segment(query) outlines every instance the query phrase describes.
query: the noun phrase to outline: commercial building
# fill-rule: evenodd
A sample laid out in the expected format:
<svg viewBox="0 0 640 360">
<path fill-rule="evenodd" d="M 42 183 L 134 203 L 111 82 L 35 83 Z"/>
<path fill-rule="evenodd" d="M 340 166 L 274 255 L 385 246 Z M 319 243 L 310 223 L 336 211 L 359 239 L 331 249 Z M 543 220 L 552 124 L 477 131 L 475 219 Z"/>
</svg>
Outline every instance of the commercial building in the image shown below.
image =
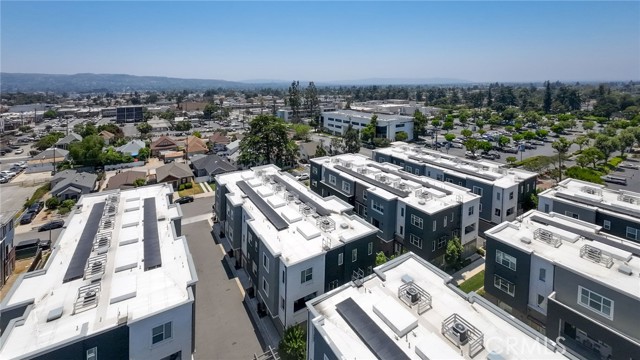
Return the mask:
<svg viewBox="0 0 640 360">
<path fill-rule="evenodd" d="M 14 232 L 15 211 L 11 212 L 4 212 L 0 213 L 0 285 L 0 289 L 4 286 L 15 267 L 15 261 Z"/>
<path fill-rule="evenodd" d="M 371 273 L 375 262 L 375 246 L 377 229 L 354 214 L 352 206 L 335 197 L 322 198 L 272 164 L 247 170 L 217 175 L 215 179 L 217 184 L 214 207 L 219 227 L 224 236 L 221 241 L 230 255 L 236 259 L 236 264 L 246 270 L 252 285 L 246 292 L 258 299 L 258 312 L 270 316 L 280 332 L 286 327 L 307 320 L 306 301 L 348 282 Z"/>
<path fill-rule="evenodd" d="M 441 270 L 412 253 L 407 253 L 376 268 L 373 274 L 358 282 L 350 283 L 308 302 L 307 360 L 336 359 L 537 359 L 565 359 L 562 345 L 550 340 L 511 316 L 475 293 L 464 294 L 451 283 L 452 278 Z"/>
<path fill-rule="evenodd" d="M 512 169 L 495 162 L 483 160 L 471 160 L 426 149 L 422 147 L 401 142 L 394 142 L 390 147 L 373 150 L 372 159 L 378 162 L 389 162 L 400 166 L 408 172 L 465 187 L 481 197 L 478 209 L 480 222 L 479 227 L 480 235 L 491 226 L 507 221 L 512 221 L 520 214 L 534 206 L 531 195 L 535 194 L 538 174 L 520 169 Z"/>
<path fill-rule="evenodd" d="M 339 156 L 315 158 L 310 161 L 310 189 L 322 196 L 335 196 L 354 206 L 356 213 L 379 230 L 377 235 L 381 242 L 381 249 L 389 255 L 393 253 L 398 254 L 405 250 L 414 252 L 425 259 L 442 263 L 448 240 L 458 236 L 465 249 L 464 256 L 474 252 L 478 246 L 478 208 L 480 204 L 480 197 L 463 187 L 438 181 L 406 171 L 402 167 L 388 163 L 378 163 L 358 154 L 344 154 Z"/>
<path fill-rule="evenodd" d="M 485 292 L 501 307 L 516 317 L 538 328 L 552 340 L 563 336 L 565 346 L 582 358 L 607 359 L 631 359 L 640 354 L 640 314 L 637 310 L 640 306 L 640 246 L 615 236 L 603 234 L 600 226 L 564 215 L 553 213 L 548 214 L 533 210 L 513 221 L 500 224 L 486 232 Z"/>
<path fill-rule="evenodd" d="M 82 196 L 65 225 L 44 268 L 20 276 L 0 306 L 0 359 L 190 359 L 194 350 L 196 273 L 186 240 L 181 234 L 181 211 L 179 205 L 171 204 L 172 187 L 167 185 L 154 185 L 123 191 L 109 191 Z"/>
<path fill-rule="evenodd" d="M 143 107 L 134 105 L 132 106 L 122 106 L 116 108 L 116 122 L 121 123 L 125 123 L 138 122 L 143 121 Z M 104 110 L 103 115 L 104 117 Z"/>
<path fill-rule="evenodd" d="M 569 178 L 562 181 L 558 185 L 539 194 L 538 210 L 548 213 L 555 212 L 601 226 L 601 231 L 636 242 L 640 243 L 640 193 L 624 190 L 613 190 L 601 185 Z"/>
<path fill-rule="evenodd" d="M 358 130 L 362 130 L 370 123 L 373 113 L 362 112 L 351 110 L 337 110 L 339 111 L 325 112 L 321 114 L 321 122 L 324 129 L 334 135 L 343 135 L 349 125 Z M 413 118 L 409 116 L 381 114 L 377 114 L 377 125 L 375 135 L 376 138 L 385 138 L 391 141 L 395 141 L 396 137 L 399 132 L 404 132 L 408 135 L 408 139 L 413 139 Z"/>
<path fill-rule="evenodd" d="M 291 122 L 293 119 L 293 110 L 289 107 L 285 107 L 283 108 L 279 108 L 276 112 L 277 117 L 281 118 L 286 122 Z M 311 113 L 307 107 L 301 107 L 299 113 L 300 119 L 306 119 L 313 118 L 314 114 Z M 334 104 L 320 104 L 318 111 L 320 113 L 338 110 Z"/>
</svg>

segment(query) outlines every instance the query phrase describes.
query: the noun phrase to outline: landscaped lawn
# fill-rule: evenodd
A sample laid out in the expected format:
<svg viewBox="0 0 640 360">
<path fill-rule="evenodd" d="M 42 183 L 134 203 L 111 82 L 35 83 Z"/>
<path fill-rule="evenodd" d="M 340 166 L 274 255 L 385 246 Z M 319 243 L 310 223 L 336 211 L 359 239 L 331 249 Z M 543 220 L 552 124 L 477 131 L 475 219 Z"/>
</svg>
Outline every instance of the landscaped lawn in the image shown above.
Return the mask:
<svg viewBox="0 0 640 360">
<path fill-rule="evenodd" d="M 472 291 L 476 291 L 484 286 L 484 281 L 485 271 L 483 270 L 467 280 L 460 285 L 459 288 L 466 293 L 468 293 Z"/>
<path fill-rule="evenodd" d="M 193 185 L 191 189 L 186 189 L 178 192 L 180 196 L 181 197 L 188 196 L 192 196 L 196 194 L 203 193 L 203 191 L 200 185 L 196 183 L 193 183 Z"/>
</svg>

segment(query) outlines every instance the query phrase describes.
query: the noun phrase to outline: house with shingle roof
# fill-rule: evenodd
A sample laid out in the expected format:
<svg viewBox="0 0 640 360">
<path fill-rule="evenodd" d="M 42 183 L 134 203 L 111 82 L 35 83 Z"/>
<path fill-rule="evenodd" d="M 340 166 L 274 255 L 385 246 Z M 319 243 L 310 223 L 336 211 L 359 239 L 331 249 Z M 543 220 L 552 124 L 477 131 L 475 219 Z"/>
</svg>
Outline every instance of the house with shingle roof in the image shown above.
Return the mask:
<svg viewBox="0 0 640 360">
<path fill-rule="evenodd" d="M 78 200 L 81 195 L 91 193 L 94 189 L 97 178 L 96 174 L 84 172 L 78 172 L 74 170 L 66 170 L 59 172 L 52 177 L 51 184 L 51 194 L 56 197 L 61 201 L 68 200 L 66 199 Z"/>
<path fill-rule="evenodd" d="M 105 142 L 105 144 L 111 144 L 115 139 L 115 134 L 105 130 L 103 130 L 97 135 L 100 136 Z"/>
<path fill-rule="evenodd" d="M 176 162 L 172 162 L 156 169 L 156 180 L 158 183 L 167 182 L 172 183 L 174 190 L 177 190 L 178 186 L 185 183 L 193 181 L 193 173 L 189 166 L 183 163 Z"/>
<path fill-rule="evenodd" d="M 68 150 L 69 147 L 71 143 L 82 141 L 83 137 L 80 135 L 75 133 L 71 133 L 66 136 L 60 139 L 56 142 L 55 147 L 58 148 Z"/>
<path fill-rule="evenodd" d="M 175 151 L 178 149 L 178 145 L 176 141 L 171 138 L 167 136 L 160 136 L 159 138 L 152 142 L 150 146 L 151 152 L 151 156 L 158 156 L 161 152 L 169 150 L 171 151 Z"/>
<path fill-rule="evenodd" d="M 193 167 L 195 176 L 198 177 L 209 176 L 209 181 L 213 181 L 213 177 L 216 175 L 237 170 L 237 168 L 229 162 L 225 161 L 220 157 L 214 154 L 210 154 L 212 155 L 201 156 L 192 161 L 192 167 Z"/>
<path fill-rule="evenodd" d="M 188 136 L 185 142 L 185 151 L 188 157 L 198 154 L 204 154 L 208 152 L 208 148 L 205 141 L 195 136 Z"/>
</svg>

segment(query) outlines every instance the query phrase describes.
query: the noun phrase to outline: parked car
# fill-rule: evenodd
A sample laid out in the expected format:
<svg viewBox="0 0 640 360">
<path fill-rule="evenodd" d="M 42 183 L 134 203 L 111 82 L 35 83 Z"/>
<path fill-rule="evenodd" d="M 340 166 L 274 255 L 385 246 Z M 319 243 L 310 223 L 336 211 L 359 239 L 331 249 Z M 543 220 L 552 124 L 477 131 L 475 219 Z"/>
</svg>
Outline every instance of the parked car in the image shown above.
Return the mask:
<svg viewBox="0 0 640 360">
<path fill-rule="evenodd" d="M 605 175 L 600 178 L 606 182 L 618 184 L 627 186 L 627 179 L 624 177 L 615 176 L 609 175 Z"/>
<path fill-rule="evenodd" d="M 455 148 L 463 148 L 463 144 L 458 142 L 451 142 L 450 145 L 450 147 Z"/>
<path fill-rule="evenodd" d="M 15 154 L 21 154 L 25 151 L 22 149 L 17 149 L 15 152 Z"/>
<path fill-rule="evenodd" d="M 61 228 L 65 225 L 63 220 L 53 220 L 39 227 L 38 230 L 39 232 L 51 230 L 59 228 Z"/>
<path fill-rule="evenodd" d="M 477 155 L 476 155 L 470 151 L 466 151 L 465 153 L 465 157 L 471 159 L 477 159 Z"/>
<path fill-rule="evenodd" d="M 10 179 L 6 177 L 2 176 L 0 176 L 0 184 L 8 183 Z"/>
<path fill-rule="evenodd" d="M 298 176 L 297 175 L 297 180 L 300 181 L 309 180 L 309 175 L 305 173 L 306 174 L 302 174 Z"/>
<path fill-rule="evenodd" d="M 20 220 L 20 224 L 23 225 L 31 223 L 32 221 L 36 216 L 36 214 L 32 212 L 27 211 L 21 216 Z"/>
<path fill-rule="evenodd" d="M 527 149 L 537 149 L 537 146 L 529 142 L 523 144 L 526 150 Z"/>
<path fill-rule="evenodd" d="M 502 149 L 504 150 L 503 151 L 507 153 L 517 154 L 518 152 L 518 147 L 506 147 Z"/>
<path fill-rule="evenodd" d="M 7 170 L 2 170 L 4 171 L 0 171 L 0 176 L 3 176 L 8 178 L 12 178 L 17 175 L 15 172 Z"/>
<path fill-rule="evenodd" d="M 194 200 L 195 199 L 191 196 L 183 196 L 185 197 L 181 197 L 175 200 L 175 203 L 179 204 L 183 204 L 193 202 Z"/>
<path fill-rule="evenodd" d="M 42 210 L 44 206 L 44 202 L 40 201 L 31 205 L 27 210 L 27 212 L 31 212 L 35 214 L 37 214 Z"/>
<path fill-rule="evenodd" d="M 546 144 L 542 141 L 538 140 L 531 140 L 530 143 L 537 146 L 543 146 Z"/>
</svg>

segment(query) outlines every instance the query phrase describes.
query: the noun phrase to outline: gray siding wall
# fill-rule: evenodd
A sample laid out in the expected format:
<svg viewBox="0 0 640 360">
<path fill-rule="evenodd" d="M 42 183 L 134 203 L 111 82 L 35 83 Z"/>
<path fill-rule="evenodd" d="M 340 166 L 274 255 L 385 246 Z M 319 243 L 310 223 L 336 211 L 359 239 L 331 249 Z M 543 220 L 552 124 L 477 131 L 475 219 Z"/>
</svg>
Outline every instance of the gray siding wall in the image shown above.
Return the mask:
<svg viewBox="0 0 640 360">
<path fill-rule="evenodd" d="M 640 219 L 633 221 L 614 216 L 597 211 L 596 214 L 596 219 L 594 223 L 597 225 L 604 226 L 604 220 L 610 221 L 610 229 L 608 230 L 603 228 L 602 231 L 606 233 L 621 237 L 622 238 L 631 240 L 640 243 L 640 238 L 636 240 L 631 239 L 627 238 L 626 230 L 628 226 L 636 229 L 640 229 Z"/>
<path fill-rule="evenodd" d="M 535 194 L 537 185 L 537 177 L 535 177 L 530 179 L 522 181 L 519 185 L 518 200 L 518 208 L 524 211 L 528 211 L 536 207 L 531 200 L 531 195 Z M 523 189 L 520 192 L 520 186 Z"/>
<path fill-rule="evenodd" d="M 373 151 L 372 154 L 372 160 L 373 160 L 380 163 L 387 162 L 391 162 L 391 160 L 390 156 Z"/>
<path fill-rule="evenodd" d="M 325 360 L 323 359 L 332 360 L 336 360 L 340 359 L 333 353 L 333 351 L 327 343 L 324 338 L 314 326 L 309 327 L 312 333 L 307 336 L 312 339 L 313 345 L 313 353 L 308 355 L 308 360 Z M 309 324 L 311 324 L 311 317 L 308 321 Z M 311 312 L 308 313 L 311 314 Z"/>
<path fill-rule="evenodd" d="M 486 292 L 512 307 L 514 309 L 522 313 L 526 313 L 528 304 L 531 258 L 530 254 L 521 251 L 501 242 L 495 240 L 487 236 L 486 244 L 485 281 L 484 286 Z M 494 284 L 494 275 L 500 276 L 515 285 L 515 293 L 513 297 L 500 289 L 496 288 Z M 516 258 L 516 272 L 496 261 L 496 251 L 498 250 Z"/>
<path fill-rule="evenodd" d="M 226 196 L 225 196 L 228 192 L 226 186 L 222 186 L 216 183 L 215 200 L 215 213 L 219 221 L 226 221 Z"/>
<path fill-rule="evenodd" d="M 320 195 L 319 186 L 322 179 L 322 165 L 312 160 L 311 162 L 310 160 L 310 189 Z"/>
<path fill-rule="evenodd" d="M 279 272 L 279 259 L 272 255 L 264 244 L 260 243 L 259 263 L 257 260 L 258 265 L 259 285 L 259 292 L 266 305 L 269 309 L 269 312 L 274 316 L 278 315 L 279 307 L 279 287 L 280 283 Z M 268 282 L 268 292 L 265 292 L 263 288 L 263 278 Z M 267 263 L 264 262 L 266 257 Z"/>
<path fill-rule="evenodd" d="M 259 267 L 259 262 L 260 260 L 258 255 L 260 250 L 261 243 L 258 237 L 251 228 L 247 225 L 247 251 L 246 258 L 247 256 L 246 270 L 251 280 L 254 285 L 256 292 L 259 285 L 258 281 Z M 255 262 L 258 269 L 254 275 L 253 268 L 253 262 Z"/>
<path fill-rule="evenodd" d="M 559 284 L 556 288 L 556 300 L 565 305 L 584 315 L 619 331 L 628 334 L 636 339 L 640 339 L 640 312 L 637 311 L 640 306 L 640 301 L 618 292 L 599 283 L 592 281 L 562 267 L 556 266 L 555 269 L 554 284 Z M 577 303 L 578 295 L 578 285 L 608 298 L 614 302 L 613 317 L 613 321 Z M 610 272 L 618 271 L 615 268 L 607 269 L 603 267 L 602 272 L 612 271 Z"/>
<path fill-rule="evenodd" d="M 467 182 L 465 178 L 457 176 L 448 173 L 444 173 L 444 181 L 447 182 L 457 185 L 464 186 L 466 187 Z"/>
<path fill-rule="evenodd" d="M 368 273 L 368 268 L 375 266 L 375 257 L 378 241 L 376 235 L 370 235 L 331 250 L 325 254 L 325 292 L 331 290 L 330 284 L 336 280 L 338 282 L 337 287 L 346 283 L 352 280 L 353 271 L 359 268 Z M 357 248 L 357 259 L 354 263 L 352 260 L 352 251 Z M 373 250 L 372 254 L 368 254 L 368 243 L 373 243 Z M 339 254 L 343 254 L 343 265 L 338 265 L 338 258 Z"/>
<path fill-rule="evenodd" d="M 61 360 L 86 360 L 86 351 L 97 346 L 98 359 L 129 359 L 129 326 L 123 325 L 112 330 L 93 336 L 33 358 L 33 359 L 52 360 L 60 359 Z M 151 337 L 151 332 L 148 336 Z"/>
<path fill-rule="evenodd" d="M 562 202 L 564 201 L 553 201 L 553 212 L 558 213 L 564 215 L 566 211 L 579 215 L 579 219 L 591 223 L 596 223 L 596 212 L 578 205 Z"/>
<path fill-rule="evenodd" d="M 231 240 L 231 244 L 234 249 L 240 249 L 242 245 L 242 217 L 243 211 L 242 206 L 232 207 L 233 211 L 233 215 L 232 219 L 229 219 L 231 222 L 230 226 L 232 227 L 233 237 Z"/>
<path fill-rule="evenodd" d="M 460 234 L 461 209 L 460 205 L 432 214 L 427 214 L 416 208 L 406 205 L 405 222 L 404 226 L 405 228 L 404 245 L 407 251 L 412 251 L 421 257 L 427 260 L 432 260 L 443 255 L 446 250 L 446 244 L 453 236 L 453 232 L 456 231 Z M 422 248 L 417 247 L 410 242 L 411 234 L 422 239 Z M 423 220 L 423 228 L 421 229 L 417 226 L 412 224 L 412 214 Z M 442 237 L 446 238 L 445 243 L 439 246 L 438 240 Z M 446 216 L 448 223 L 444 227 L 444 220 Z M 434 221 L 436 225 L 435 232 L 433 227 Z M 453 222 L 451 220 L 453 213 Z"/>
<path fill-rule="evenodd" d="M 482 194 L 480 201 L 482 205 L 482 210 L 479 214 L 479 218 L 491 222 L 493 211 L 493 186 L 485 183 L 479 182 L 471 178 L 468 178 L 465 186 L 472 191 L 474 186 L 478 187 L 483 189 Z"/>
<path fill-rule="evenodd" d="M 381 232 L 378 236 L 385 241 L 389 241 L 394 238 L 396 217 L 397 203 L 397 199 L 389 200 L 384 199 L 374 194 L 368 192 L 367 203 L 367 210 L 369 219 L 366 220 L 375 226 L 374 218 L 378 222 L 377 226 Z M 382 214 L 376 210 L 373 210 L 372 205 L 374 201 L 379 204 L 383 205 L 383 212 Z"/>
</svg>

